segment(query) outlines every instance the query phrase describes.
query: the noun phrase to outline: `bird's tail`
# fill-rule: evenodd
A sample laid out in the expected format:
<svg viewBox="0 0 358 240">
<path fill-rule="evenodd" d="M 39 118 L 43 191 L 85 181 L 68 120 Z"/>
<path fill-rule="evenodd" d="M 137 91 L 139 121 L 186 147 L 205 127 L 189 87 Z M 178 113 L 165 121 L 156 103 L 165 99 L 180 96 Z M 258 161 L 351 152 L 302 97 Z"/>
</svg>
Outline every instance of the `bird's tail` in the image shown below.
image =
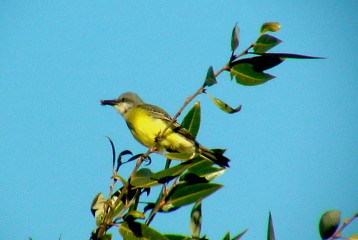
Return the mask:
<svg viewBox="0 0 358 240">
<path fill-rule="evenodd" d="M 210 150 L 205 148 L 200 145 L 199 148 L 201 150 L 199 154 L 207 158 L 215 163 L 221 167 L 229 167 L 229 166 L 228 162 L 230 161 L 228 158 L 223 155 L 226 150 L 227 149 L 212 149 Z"/>
</svg>

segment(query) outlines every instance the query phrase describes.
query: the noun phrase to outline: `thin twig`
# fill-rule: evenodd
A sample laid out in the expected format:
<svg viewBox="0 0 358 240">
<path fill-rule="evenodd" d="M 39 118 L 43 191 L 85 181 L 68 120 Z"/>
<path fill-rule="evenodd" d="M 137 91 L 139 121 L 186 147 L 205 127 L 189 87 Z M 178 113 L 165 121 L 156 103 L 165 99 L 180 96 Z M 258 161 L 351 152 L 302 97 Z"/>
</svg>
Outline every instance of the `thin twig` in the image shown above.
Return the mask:
<svg viewBox="0 0 358 240">
<path fill-rule="evenodd" d="M 180 108 L 176 114 L 162 131 L 158 134 L 157 138 L 160 139 L 164 134 L 172 125 L 180 115 L 185 108 L 195 97 L 204 92 L 204 88 L 202 87 L 200 87 L 193 95 L 188 97 L 185 101 L 181 108 Z"/>
<path fill-rule="evenodd" d="M 342 234 L 343 229 L 349 225 L 354 219 L 358 217 L 358 212 L 354 214 L 351 218 L 345 219 L 342 225 L 328 240 L 331 240 L 339 238 L 344 238 L 341 236 Z"/>
<path fill-rule="evenodd" d="M 116 207 L 120 204 L 121 200 L 123 197 L 128 191 L 128 189 L 130 185 L 130 181 L 139 168 L 140 166 L 153 150 L 153 147 L 150 147 L 145 154 L 144 154 L 137 159 L 136 164 L 129 178 L 128 177 L 128 182 L 127 184 L 123 186 L 123 188 L 112 207 L 109 211 L 104 218 L 101 226 L 97 236 L 99 237 L 104 235 L 104 234 L 108 228 L 108 226 L 112 225 L 114 216 L 112 216 Z M 125 207 L 126 210 L 129 207 Z"/>
<path fill-rule="evenodd" d="M 162 204 L 167 196 L 169 192 L 171 192 L 172 189 L 177 186 L 177 181 L 180 177 L 180 175 L 174 179 L 173 183 L 169 189 L 167 189 L 165 183 L 163 186 L 162 191 L 160 195 L 157 200 L 157 201 L 148 218 L 145 223 L 147 225 L 149 225 L 157 213 L 158 213 L 162 206 Z"/>
</svg>

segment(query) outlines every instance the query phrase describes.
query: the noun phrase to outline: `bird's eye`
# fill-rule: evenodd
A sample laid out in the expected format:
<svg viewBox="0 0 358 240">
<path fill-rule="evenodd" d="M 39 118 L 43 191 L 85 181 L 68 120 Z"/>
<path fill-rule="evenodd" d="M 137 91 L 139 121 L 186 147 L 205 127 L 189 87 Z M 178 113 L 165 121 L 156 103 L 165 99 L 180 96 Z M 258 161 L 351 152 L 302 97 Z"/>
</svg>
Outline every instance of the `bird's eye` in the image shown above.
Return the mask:
<svg viewBox="0 0 358 240">
<path fill-rule="evenodd" d="M 121 101 L 123 102 L 125 102 L 129 99 L 125 98 L 122 98 Z"/>
</svg>

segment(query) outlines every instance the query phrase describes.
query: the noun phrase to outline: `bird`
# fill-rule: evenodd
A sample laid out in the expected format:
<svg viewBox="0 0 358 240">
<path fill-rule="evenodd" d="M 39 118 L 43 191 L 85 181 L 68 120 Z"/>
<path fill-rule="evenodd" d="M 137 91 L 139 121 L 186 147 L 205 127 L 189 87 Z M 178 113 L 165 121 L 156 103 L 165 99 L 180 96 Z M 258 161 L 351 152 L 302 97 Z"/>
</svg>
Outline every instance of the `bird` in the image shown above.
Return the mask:
<svg viewBox="0 0 358 240">
<path fill-rule="evenodd" d="M 207 149 L 197 142 L 194 136 L 177 122 L 173 120 L 171 116 L 164 110 L 157 106 L 145 103 L 136 93 L 130 92 L 125 92 L 116 99 L 112 100 L 100 100 L 102 105 L 108 105 L 112 106 L 121 114 L 133 136 L 138 142 L 147 147 L 154 147 L 155 151 L 160 152 L 190 153 L 194 156 L 200 155 L 212 161 L 221 167 L 229 167 L 229 159 L 223 155 L 223 151 L 218 151 Z M 167 130 L 163 133 L 162 133 L 166 127 Z M 171 122 L 173 123 L 167 128 L 167 127 Z"/>
</svg>

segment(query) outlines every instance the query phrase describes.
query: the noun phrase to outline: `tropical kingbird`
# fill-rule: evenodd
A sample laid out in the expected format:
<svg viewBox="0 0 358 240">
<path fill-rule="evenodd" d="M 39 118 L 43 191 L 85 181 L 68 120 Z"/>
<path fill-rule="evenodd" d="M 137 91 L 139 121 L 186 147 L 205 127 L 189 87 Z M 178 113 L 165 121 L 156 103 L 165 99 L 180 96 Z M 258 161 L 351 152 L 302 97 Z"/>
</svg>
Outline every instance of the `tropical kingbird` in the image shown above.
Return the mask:
<svg viewBox="0 0 358 240">
<path fill-rule="evenodd" d="M 154 146 L 155 150 L 161 152 L 165 151 L 183 153 L 192 153 L 194 157 L 197 153 L 222 167 L 229 167 L 228 163 L 229 159 L 224 156 L 222 151 L 209 150 L 198 143 L 192 135 L 176 121 L 172 123 L 170 127 L 166 130 L 162 136 L 158 137 L 171 121 L 172 119 L 168 113 L 159 107 L 145 103 L 136 93 L 128 92 L 123 94 L 118 98 L 114 100 L 101 100 L 101 105 L 111 105 L 122 115 L 126 122 L 128 127 L 135 139 L 146 147 L 150 147 Z"/>
</svg>

